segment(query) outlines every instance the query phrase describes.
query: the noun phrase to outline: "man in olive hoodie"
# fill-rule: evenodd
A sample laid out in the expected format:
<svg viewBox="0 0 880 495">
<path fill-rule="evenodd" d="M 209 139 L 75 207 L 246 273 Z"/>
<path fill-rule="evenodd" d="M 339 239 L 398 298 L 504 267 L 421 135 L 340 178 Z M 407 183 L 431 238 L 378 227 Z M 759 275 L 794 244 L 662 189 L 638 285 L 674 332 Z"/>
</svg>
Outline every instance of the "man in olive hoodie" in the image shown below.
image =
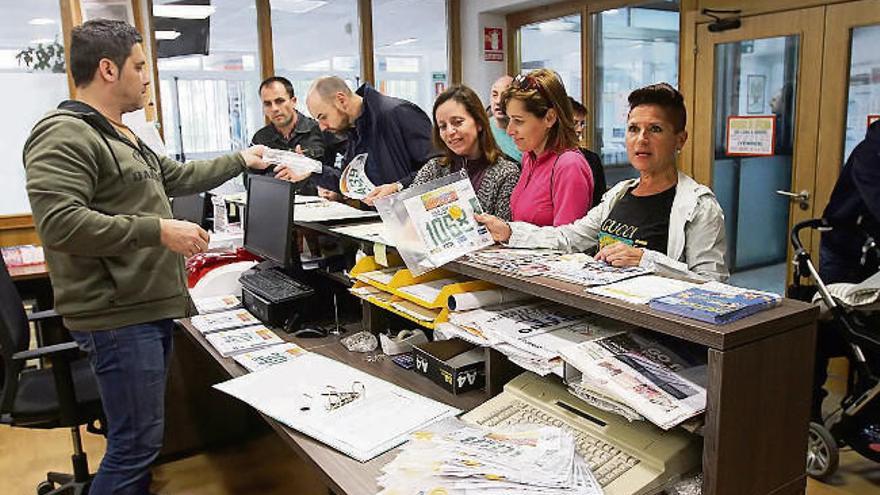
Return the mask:
<svg viewBox="0 0 880 495">
<path fill-rule="evenodd" d="M 73 29 L 70 51 L 71 72 L 77 88 L 77 100 L 64 102 L 35 125 L 24 149 L 27 189 L 37 230 L 43 244 L 55 295 L 55 305 L 76 342 L 88 353 L 98 381 L 108 425 L 107 450 L 89 493 L 148 494 L 150 479 L 149 466 L 158 454 L 163 440 L 165 382 L 171 347 L 172 319 L 188 315 L 191 306 L 185 284 L 184 257 L 206 250 L 209 235 L 196 224 L 172 220 L 168 197 L 206 191 L 242 173 L 247 167 L 264 168 L 261 146 L 211 160 L 182 164 L 156 154 L 121 123 L 121 115 L 141 108 L 150 78 L 139 33 L 125 22 L 97 19 Z"/>
</svg>

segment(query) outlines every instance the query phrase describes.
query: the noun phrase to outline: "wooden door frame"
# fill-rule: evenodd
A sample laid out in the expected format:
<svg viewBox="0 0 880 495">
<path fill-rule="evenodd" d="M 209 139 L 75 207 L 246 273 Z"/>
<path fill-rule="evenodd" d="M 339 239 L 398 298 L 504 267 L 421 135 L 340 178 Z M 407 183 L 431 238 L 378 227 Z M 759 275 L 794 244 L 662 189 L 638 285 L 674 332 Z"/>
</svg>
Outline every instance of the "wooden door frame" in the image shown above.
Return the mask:
<svg viewBox="0 0 880 495">
<path fill-rule="evenodd" d="M 597 85 L 594 60 L 596 56 L 595 46 L 591 41 L 593 27 L 592 22 L 592 15 L 611 9 L 629 7 L 638 7 L 648 1 L 641 2 L 630 0 L 579 0 L 575 1 L 564 1 L 514 12 L 506 15 L 506 23 L 508 50 L 507 73 L 511 75 L 519 74 L 521 66 L 520 60 L 522 51 L 520 30 L 523 26 L 573 15 L 581 15 L 581 38 L 580 42 L 582 86 L 580 100 L 587 109 L 588 127 L 590 131 L 585 138 L 587 148 L 591 148 L 593 144 L 594 132 L 598 124 L 596 120 L 594 89 Z M 681 80 L 684 66 L 681 50 L 684 46 L 685 20 L 685 7 L 694 3 L 698 0 L 681 0 L 680 14 L 679 71 L 679 80 Z"/>
<path fill-rule="evenodd" d="M 845 159 L 842 155 L 844 146 L 847 109 L 849 74 L 852 43 L 852 30 L 857 27 L 880 24 L 880 0 L 863 0 L 861 1 L 827 6 L 822 82 L 822 98 L 820 102 L 819 114 L 823 125 L 819 128 L 818 143 L 818 163 L 827 163 L 837 165 L 824 167 L 817 172 L 815 188 L 815 203 L 819 205 L 827 205 Z"/>
<path fill-rule="evenodd" d="M 693 178 L 703 184 L 712 186 L 712 167 L 714 155 L 715 44 L 794 35 L 800 36 L 792 167 L 791 188 L 798 191 L 804 189 L 811 191 L 811 206 L 806 212 L 793 203 L 789 204 L 789 227 L 797 222 L 812 218 L 817 210 L 821 213 L 815 199 L 815 180 L 821 163 L 817 163 L 817 138 L 819 130 L 819 112 L 810 111 L 821 98 L 823 35 L 825 20 L 825 6 L 788 12 L 764 14 L 742 18 L 742 28 L 718 33 L 709 33 L 706 24 L 698 24 L 695 38 L 697 51 L 695 66 L 698 70 L 694 80 L 693 134 L 687 145 L 689 155 L 693 157 Z M 792 248 L 789 244 L 787 259 L 791 259 Z M 813 249 L 812 243 L 808 241 L 806 246 L 809 251 Z"/>
</svg>

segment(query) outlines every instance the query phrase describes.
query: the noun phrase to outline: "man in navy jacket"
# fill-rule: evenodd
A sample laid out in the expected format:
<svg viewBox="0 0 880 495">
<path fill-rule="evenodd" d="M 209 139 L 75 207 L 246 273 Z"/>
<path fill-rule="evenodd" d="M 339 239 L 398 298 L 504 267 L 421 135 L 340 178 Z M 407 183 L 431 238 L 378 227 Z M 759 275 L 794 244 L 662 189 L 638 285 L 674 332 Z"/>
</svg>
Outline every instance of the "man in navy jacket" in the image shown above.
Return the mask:
<svg viewBox="0 0 880 495">
<path fill-rule="evenodd" d="M 865 139 L 854 149 L 842 170 L 823 215 L 836 228 L 822 234 L 820 257 L 820 275 L 825 283 L 835 283 L 840 282 L 859 283 L 878 271 L 878 259 L 867 256 L 865 265 L 861 264 L 862 253 L 861 249 L 866 239 L 864 234 L 870 235 L 880 242 L 880 121 L 876 121 L 869 127 Z M 861 228 L 852 228 L 845 225 L 854 225 L 861 216 Z"/>
<path fill-rule="evenodd" d="M 315 81 L 308 93 L 306 102 L 310 112 L 322 130 L 348 134 L 348 143 L 343 161 L 347 165 L 357 154 L 368 153 L 365 172 L 372 183 L 379 185 L 363 200 L 368 204 L 372 204 L 372 198 L 400 190 L 410 185 L 421 166 L 436 154 L 431 144 L 432 128 L 428 117 L 417 105 L 404 100 L 383 95 L 367 84 L 362 85 L 355 93 L 337 76 L 326 76 Z M 328 196 L 329 191 L 338 193 L 341 170 L 326 166 L 317 182 L 322 196 Z M 297 181 L 306 177 L 285 171 L 277 175 L 281 178 Z"/>
</svg>

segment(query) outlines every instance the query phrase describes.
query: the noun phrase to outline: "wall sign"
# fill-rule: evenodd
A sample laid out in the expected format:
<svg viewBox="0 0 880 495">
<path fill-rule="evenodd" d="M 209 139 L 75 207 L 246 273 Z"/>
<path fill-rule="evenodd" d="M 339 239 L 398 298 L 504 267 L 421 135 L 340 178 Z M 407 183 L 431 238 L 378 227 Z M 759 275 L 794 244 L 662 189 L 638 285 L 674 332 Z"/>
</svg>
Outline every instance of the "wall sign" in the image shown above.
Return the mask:
<svg viewBox="0 0 880 495">
<path fill-rule="evenodd" d="M 729 116 L 727 122 L 727 131 L 726 152 L 727 156 L 773 156 L 775 149 L 775 132 L 776 118 L 773 114 L 766 116 Z"/>
<path fill-rule="evenodd" d="M 503 35 L 503 28 L 488 27 L 484 27 L 484 59 L 487 61 L 504 61 Z"/>
</svg>

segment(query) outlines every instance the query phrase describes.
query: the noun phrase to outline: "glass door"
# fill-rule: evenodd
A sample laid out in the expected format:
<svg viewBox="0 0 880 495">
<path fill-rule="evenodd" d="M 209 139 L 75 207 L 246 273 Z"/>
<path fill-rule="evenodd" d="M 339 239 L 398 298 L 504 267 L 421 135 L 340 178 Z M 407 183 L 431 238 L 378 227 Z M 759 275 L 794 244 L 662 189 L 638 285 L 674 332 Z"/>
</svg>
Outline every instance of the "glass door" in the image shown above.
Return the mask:
<svg viewBox="0 0 880 495">
<path fill-rule="evenodd" d="M 724 212 L 727 237 L 727 262 L 735 285 L 783 293 L 786 281 L 790 256 L 788 234 L 794 222 L 813 217 L 814 209 L 818 112 L 811 110 L 811 103 L 819 100 L 821 64 L 815 62 L 821 58 L 824 7 L 792 12 L 745 17 L 740 29 L 710 33 L 707 24 L 699 24 L 697 36 L 697 68 L 695 109 L 691 112 L 694 122 L 693 146 L 695 179 L 712 187 Z"/>
<path fill-rule="evenodd" d="M 880 118 L 880 50 L 880 0 L 869 0 L 828 6 L 826 17 L 825 42 L 823 64 L 823 94 L 820 111 L 822 119 L 818 145 L 819 162 L 831 164 L 822 170 L 816 181 L 816 202 L 823 207 L 817 209 L 817 215 L 821 213 L 828 201 L 841 168 L 857 144 L 864 139 L 867 126 L 872 119 Z M 816 238 L 813 245 L 819 245 Z"/>
</svg>

